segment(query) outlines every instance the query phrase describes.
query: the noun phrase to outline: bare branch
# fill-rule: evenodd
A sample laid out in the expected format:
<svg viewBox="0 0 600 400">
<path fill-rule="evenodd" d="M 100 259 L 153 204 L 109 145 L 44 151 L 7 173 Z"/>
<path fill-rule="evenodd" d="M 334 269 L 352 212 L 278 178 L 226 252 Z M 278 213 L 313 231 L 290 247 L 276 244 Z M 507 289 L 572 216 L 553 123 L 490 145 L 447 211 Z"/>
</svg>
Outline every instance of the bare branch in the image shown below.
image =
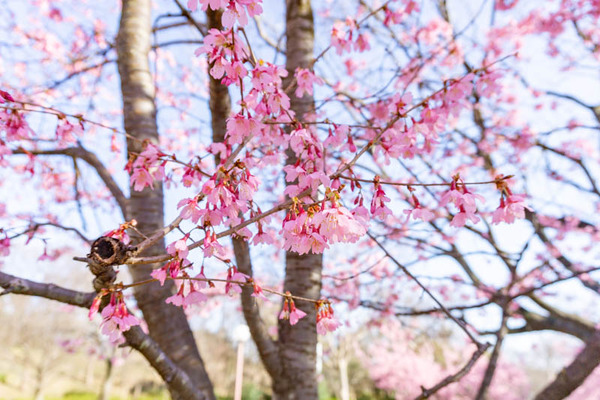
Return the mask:
<svg viewBox="0 0 600 400">
<path fill-rule="evenodd" d="M 477 361 L 485 352 L 490 346 L 489 342 L 480 346 L 473 354 L 470 359 L 465 366 L 456 373 L 447 377 L 443 380 L 430 389 L 422 388 L 422 393 L 414 400 L 422 400 L 430 398 L 434 394 L 443 388 L 450 384 L 458 381 L 468 373 L 471 372 L 470 371 Z"/>
<path fill-rule="evenodd" d="M 17 277 L 0 271 L 0 287 L 6 289 L 0 294 L 19 294 L 40 297 L 53 300 L 72 305 L 89 309 L 96 294 L 95 292 L 82 292 L 64 288 L 53 284 L 41 283 Z"/>
<path fill-rule="evenodd" d="M 44 89 L 45 91 L 55 89 L 59 86 L 65 83 L 75 77 L 79 75 L 96 69 L 101 68 L 108 64 L 115 62 L 117 60 L 111 59 L 105 59 L 97 63 L 92 64 L 72 72 L 60 79 L 51 83 L 48 87 Z"/>
<path fill-rule="evenodd" d="M 280 43 L 282 39 L 280 39 L 276 42 L 271 38 L 267 34 L 264 29 L 260 16 L 254 16 L 253 20 L 254 20 L 257 31 L 260 37 L 271 47 L 278 53 L 284 54 L 284 50 L 280 48 Z"/>
<path fill-rule="evenodd" d="M 87 150 L 81 146 L 62 149 L 44 150 L 27 150 L 20 148 L 13 151 L 14 154 L 54 155 L 62 155 L 81 159 L 94 168 L 115 199 L 118 204 L 123 216 L 127 219 L 127 199 L 109 172 L 95 154 Z"/>
<path fill-rule="evenodd" d="M 585 347 L 575 358 L 570 365 L 563 369 L 552 382 L 543 389 L 535 398 L 535 400 L 557 400 L 565 398 L 581 385 L 585 380 L 600 363 L 600 333 L 597 330 Z"/>
<path fill-rule="evenodd" d="M 41 227 L 47 226 L 51 226 L 68 232 L 72 232 L 76 234 L 80 239 L 87 243 L 91 245 L 92 240 L 88 239 L 82 232 L 75 228 L 71 227 L 64 226 L 53 222 L 34 222 L 32 221 L 30 226 L 26 230 L 15 236 L 20 236 L 26 233 L 35 232 Z"/>
<path fill-rule="evenodd" d="M 596 180 L 588 169 L 583 162 L 582 158 L 575 157 L 568 154 L 564 151 L 553 148 L 547 145 L 540 142 L 541 141 L 536 141 L 536 145 L 542 149 L 561 156 L 570 160 L 578 165 L 586 176 L 590 184 L 593 193 L 600 196 L 600 192 L 596 184 Z"/>
<path fill-rule="evenodd" d="M 525 208 L 525 218 L 530 221 L 533 227 L 535 232 L 538 237 L 545 245 L 554 247 L 551 240 L 548 237 L 545 232 L 545 226 L 540 223 L 535 213 Z M 561 253 L 555 257 L 564 267 L 574 274 L 580 273 L 576 267 L 572 262 Z M 596 282 L 587 279 L 581 281 L 584 286 L 596 293 L 600 293 L 600 285 Z"/>
<path fill-rule="evenodd" d="M 539 314 L 530 311 L 521 307 L 517 312 L 522 315 L 526 322 L 524 326 L 509 331 L 510 334 L 545 330 L 551 330 L 568 334 L 576 337 L 584 341 L 588 341 L 595 331 L 593 325 L 586 323 L 582 321 L 558 315 L 543 316 Z"/>
<path fill-rule="evenodd" d="M 425 292 L 438 306 L 445 315 L 446 315 L 459 326 L 461 330 L 463 330 L 470 339 L 475 344 L 480 348 L 484 345 L 478 341 L 468 329 L 464 323 L 460 321 L 455 317 L 452 314 L 433 294 L 428 288 L 424 285 L 403 265 L 394 257 L 390 254 L 386 248 L 368 231 L 367 234 L 375 243 L 388 257 L 391 261 L 395 264 Z"/>
<path fill-rule="evenodd" d="M 592 106 L 583 102 L 583 101 L 571 95 L 556 92 L 552 91 L 545 91 L 546 94 L 556 97 L 568 100 L 588 109 L 593 113 L 596 119 L 600 122 L 600 106 Z"/>
<path fill-rule="evenodd" d="M 208 32 L 207 33 L 207 28 L 194 19 L 194 18 L 191 14 L 187 9 L 187 8 L 183 6 L 179 0 L 174 0 L 174 1 L 180 10 L 182 14 L 198 31 L 202 36 L 206 36 Z"/>
<path fill-rule="evenodd" d="M 186 399 L 203 399 L 190 380 L 188 376 L 173 363 L 150 337 L 143 332 L 139 326 L 135 326 L 123 333 L 128 345 L 137 350 L 142 354 L 161 376 L 167 384 L 175 389 L 179 393 L 184 394 Z M 34 296 L 49 299 L 84 308 L 90 308 L 93 300 L 96 296 L 96 292 L 87 293 L 64 288 L 56 285 L 36 282 L 11 275 L 0 271 L 0 287 L 5 289 L 0 295 L 8 294 L 8 293 Z"/>
</svg>

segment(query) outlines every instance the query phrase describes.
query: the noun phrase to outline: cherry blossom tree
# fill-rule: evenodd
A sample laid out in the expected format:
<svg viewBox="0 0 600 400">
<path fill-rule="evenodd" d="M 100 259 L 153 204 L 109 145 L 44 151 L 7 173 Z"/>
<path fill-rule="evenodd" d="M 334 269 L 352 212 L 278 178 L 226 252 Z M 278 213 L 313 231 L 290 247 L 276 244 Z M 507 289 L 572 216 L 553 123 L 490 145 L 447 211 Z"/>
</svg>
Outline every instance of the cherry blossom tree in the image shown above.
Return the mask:
<svg viewBox="0 0 600 400">
<path fill-rule="evenodd" d="M 213 387 L 186 317 L 197 310 L 211 310 L 210 302 L 224 294 L 239 298 L 241 309 L 277 399 L 317 399 L 316 347 L 319 334 L 342 334 L 364 318 L 383 331 L 393 320 L 447 320 L 469 343 L 470 355 L 446 351 L 452 368 L 439 368 L 427 353 L 416 354 L 409 335 L 397 336 L 398 350 L 426 370 L 437 368 L 436 380 L 416 374 L 407 389 L 418 398 L 453 396 L 498 397 L 497 382 L 514 379 L 499 359 L 511 336 L 546 329 L 579 338 L 584 346 L 569 364 L 535 396 L 541 399 L 564 398 L 581 386 L 600 362 L 600 335 L 595 314 L 573 309 L 572 304 L 596 303 L 600 288 L 596 272 L 598 146 L 596 137 L 600 120 L 597 79 L 588 72 L 598 67 L 600 48 L 598 32 L 599 4 L 590 0 L 554 0 L 543 8 L 528 2 L 495 0 L 472 2 L 428 1 L 193 0 L 152 4 L 150 0 L 122 0 L 122 4 L 39 0 L 27 5 L 11 3 L 4 11 L 0 68 L 0 159 L 4 194 L 0 208 L 0 255 L 6 255 L 22 244 L 42 243 L 41 260 L 51 261 L 69 248 L 94 276 L 89 294 L 19 276 L 26 272 L 7 264 L 0 273 L 2 292 L 43 297 L 89 309 L 89 317 L 101 319 L 100 330 L 115 344 L 130 346 L 141 353 L 165 381 L 174 399 L 214 399 Z M 277 326 L 270 324 L 263 304 L 270 299 L 280 304 Z M 476 391 L 460 392 L 462 378 Z M 382 388 L 397 389 L 385 379 Z"/>
</svg>

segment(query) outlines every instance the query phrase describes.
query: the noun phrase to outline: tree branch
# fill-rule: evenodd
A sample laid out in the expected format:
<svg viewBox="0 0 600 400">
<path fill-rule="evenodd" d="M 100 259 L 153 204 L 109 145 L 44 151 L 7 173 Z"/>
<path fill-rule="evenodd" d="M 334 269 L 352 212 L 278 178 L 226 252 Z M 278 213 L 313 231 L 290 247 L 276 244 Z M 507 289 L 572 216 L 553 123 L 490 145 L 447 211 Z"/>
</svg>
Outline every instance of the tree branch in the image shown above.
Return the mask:
<svg viewBox="0 0 600 400">
<path fill-rule="evenodd" d="M 583 101 L 571 95 L 556 92 L 552 91 L 545 91 L 546 94 L 556 97 L 568 100 L 588 109 L 593 113 L 597 121 L 600 122 L 600 106 L 592 106 L 583 102 Z"/>
<path fill-rule="evenodd" d="M 203 399 L 195 389 L 187 374 L 176 366 L 150 337 L 143 332 L 139 326 L 135 326 L 123 333 L 128 345 L 140 352 L 161 376 L 166 383 L 182 394 L 188 399 L 199 400 Z M 5 289 L 0 295 L 4 295 L 10 293 L 40 297 L 84 308 L 90 308 L 93 300 L 96 296 L 96 292 L 82 292 L 64 288 L 53 284 L 41 283 L 17 277 L 0 271 L 0 287 Z"/>
<path fill-rule="evenodd" d="M 456 382 L 469 373 L 472 368 L 475 364 L 478 359 L 483 355 L 490 345 L 489 343 L 486 343 L 477 348 L 477 349 L 473 354 L 470 359 L 465 366 L 456 373 L 447 377 L 443 380 L 430 389 L 422 388 L 422 393 L 414 400 L 422 400 L 430 398 L 434 394 L 446 386 L 452 383 Z"/>
<path fill-rule="evenodd" d="M 388 251 L 369 231 L 367 234 L 373 241 L 388 257 L 396 265 L 410 278 L 436 303 L 443 313 L 459 326 L 471 340 L 475 344 L 480 348 L 483 346 L 468 329 L 463 322 L 459 321 L 433 294 L 429 289 L 425 286 L 403 265 L 394 257 Z"/>
<path fill-rule="evenodd" d="M 563 369 L 552 382 L 543 389 L 535 398 L 535 400 L 557 400 L 565 398 L 581 385 L 585 380 L 600 363 L 600 332 L 596 331 L 585 347 L 575 358 L 570 365 Z"/>
<path fill-rule="evenodd" d="M 95 292 L 82 292 L 64 288 L 53 284 L 44 283 L 40 283 L 17 277 L 0 271 L 0 285 L 4 290 L 0 295 L 5 295 L 9 293 L 27 295 L 45 298 L 80 307 L 89 308 L 96 294 Z"/>
<path fill-rule="evenodd" d="M 144 333 L 139 326 L 133 326 L 127 331 L 123 332 L 123 335 L 127 341 L 127 344 L 141 353 L 157 372 L 160 374 L 161 378 L 183 398 L 193 400 L 201 400 L 206 398 L 200 391 L 196 390 L 193 383 L 185 372 L 176 366 L 173 362 L 160 348 L 157 343 Z"/>
<path fill-rule="evenodd" d="M 206 27 L 205 27 L 194 19 L 190 12 L 188 11 L 186 7 L 183 6 L 179 0 L 174 0 L 174 1 L 180 10 L 182 14 L 189 22 L 191 24 L 195 27 L 202 36 L 206 36 L 208 32 L 207 31 Z"/>
<path fill-rule="evenodd" d="M 14 154 L 52 155 L 62 155 L 81 159 L 94 168 L 117 202 L 124 218 L 127 219 L 127 199 L 109 172 L 95 154 L 87 150 L 81 146 L 76 147 L 71 147 L 63 149 L 43 150 L 27 150 L 20 148 L 13 151 Z"/>
<path fill-rule="evenodd" d="M 526 322 L 524 326 L 509 331 L 509 334 L 529 332 L 544 330 L 551 330 L 568 334 L 577 337 L 586 343 L 594 333 L 595 331 L 594 327 L 583 322 L 568 318 L 562 317 L 557 315 L 543 316 L 525 309 L 521 307 L 518 312 L 522 315 Z"/>
<path fill-rule="evenodd" d="M 486 394 L 490 386 L 496 370 L 501 348 L 508 329 L 507 324 L 509 316 L 507 312 L 508 304 L 504 303 L 502 309 L 502 316 L 501 325 L 496 334 L 497 339 L 492 352 L 490 359 L 479 388 L 476 398 L 478 400 L 483 400 L 486 398 Z"/>
<path fill-rule="evenodd" d="M 525 208 L 525 218 L 530 221 L 533 227 L 536 234 L 539 238 L 546 246 L 550 246 L 554 247 L 551 241 L 548 237 L 545 232 L 545 228 L 539 221 L 535 213 Z M 571 272 L 575 274 L 579 272 L 572 262 L 568 259 L 567 259 L 562 253 L 555 257 L 563 266 Z M 582 284 L 589 289 L 596 293 L 600 294 L 600 285 L 596 282 L 589 280 L 581 280 Z"/>
<path fill-rule="evenodd" d="M 241 302 L 243 314 L 264 365 L 271 377 L 276 377 L 279 375 L 281 366 L 277 346 L 268 333 L 267 327 L 260 315 L 259 308 L 255 297 L 252 297 L 253 289 L 251 286 L 242 286 Z M 237 266 L 239 271 L 250 276 L 254 275 L 253 274 L 248 242 L 238 239 L 233 239 L 238 243 L 234 243 L 234 250 Z"/>
</svg>

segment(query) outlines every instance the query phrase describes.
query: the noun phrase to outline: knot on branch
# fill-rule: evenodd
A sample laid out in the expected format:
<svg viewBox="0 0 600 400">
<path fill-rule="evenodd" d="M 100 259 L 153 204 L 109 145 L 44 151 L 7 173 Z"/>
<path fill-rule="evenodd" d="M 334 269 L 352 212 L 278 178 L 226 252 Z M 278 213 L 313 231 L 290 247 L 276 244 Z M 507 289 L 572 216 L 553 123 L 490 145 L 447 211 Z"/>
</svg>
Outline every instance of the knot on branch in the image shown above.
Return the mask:
<svg viewBox="0 0 600 400">
<path fill-rule="evenodd" d="M 92 245 L 91 250 L 87 257 L 91 261 L 88 265 L 91 271 L 96 277 L 93 281 L 94 289 L 98 292 L 102 289 L 107 288 L 115 282 L 117 274 L 112 265 L 122 264 L 128 257 L 128 253 L 129 248 L 119 240 L 111 237 L 104 236 L 95 240 Z"/>
<path fill-rule="evenodd" d="M 88 254 L 88 258 L 93 260 L 96 263 L 102 266 L 107 266 L 121 264 L 127 259 L 128 255 L 127 253 L 128 247 L 123 243 L 117 239 L 111 237 L 103 236 L 94 241 L 91 248 L 91 252 Z"/>
</svg>

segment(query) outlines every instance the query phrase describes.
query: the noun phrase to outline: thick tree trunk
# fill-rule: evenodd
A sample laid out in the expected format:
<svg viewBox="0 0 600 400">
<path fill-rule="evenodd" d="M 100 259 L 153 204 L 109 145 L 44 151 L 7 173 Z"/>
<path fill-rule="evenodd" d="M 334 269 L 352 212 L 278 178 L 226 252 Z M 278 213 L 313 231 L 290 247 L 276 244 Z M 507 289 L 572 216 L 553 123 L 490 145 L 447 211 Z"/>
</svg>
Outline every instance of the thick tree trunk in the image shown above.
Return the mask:
<svg viewBox="0 0 600 400">
<path fill-rule="evenodd" d="M 316 373 L 316 347 L 317 343 L 316 322 L 316 311 L 313 303 L 299 302 L 295 305 L 308 314 L 292 327 L 287 320 L 279 320 L 279 338 L 278 342 L 281 366 L 281 378 L 273 381 L 274 398 L 279 399 L 318 399 L 318 387 Z M 297 67 L 310 68 L 314 57 L 314 22 L 310 0 L 286 0 L 286 68 L 289 74 L 283 85 L 287 88 L 292 80 Z M 286 272 L 283 291 L 289 291 L 294 295 L 315 299 L 320 298 L 322 265 L 322 254 L 310 254 L 300 255 L 294 252 L 286 252 Z M 294 87 L 287 89 L 291 102 L 291 108 L 295 113 L 297 120 L 301 121 L 304 115 L 314 109 L 314 98 L 306 93 L 301 100 L 294 95 Z M 287 164 L 294 164 L 296 160 L 295 154 L 288 152 Z"/>
<path fill-rule="evenodd" d="M 118 64 L 123 100 L 123 110 L 125 130 L 130 135 L 127 140 L 128 153 L 139 154 L 143 149 L 143 141 L 158 143 L 154 86 L 149 66 L 148 55 L 151 48 L 151 0 L 124 0 L 119 32 L 117 40 Z M 205 369 L 186 317 L 182 309 L 165 303 L 165 299 L 174 293 L 174 285 L 172 281 L 167 281 L 163 287 L 156 283 L 135 287 L 135 296 L 138 306 L 142 311 L 151 336 L 174 363 L 180 366 L 188 375 L 205 398 L 214 399 L 213 389 Z M 126 215 L 126 219 L 136 219 L 141 232 L 148 235 L 160 229 L 164 225 L 163 204 L 163 189 L 160 182 L 154 182 L 154 189 L 147 188 L 137 193 L 132 187 Z M 135 281 L 148 279 L 150 272 L 161 265 L 140 265 L 129 268 Z M 163 240 L 143 252 L 145 256 L 163 254 L 165 250 Z M 171 388 L 171 394 L 176 398 L 182 398 Z"/>
</svg>

